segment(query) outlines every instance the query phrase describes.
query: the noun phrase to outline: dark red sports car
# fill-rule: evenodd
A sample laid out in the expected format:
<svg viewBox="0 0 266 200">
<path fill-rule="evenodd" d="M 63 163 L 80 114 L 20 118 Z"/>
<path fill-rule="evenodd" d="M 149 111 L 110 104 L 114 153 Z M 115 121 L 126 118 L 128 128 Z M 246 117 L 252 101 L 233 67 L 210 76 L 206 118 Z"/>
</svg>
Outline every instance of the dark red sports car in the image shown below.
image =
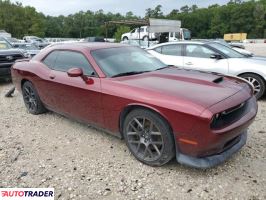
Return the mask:
<svg viewBox="0 0 266 200">
<path fill-rule="evenodd" d="M 12 77 L 17 89 L 22 91 L 25 104 L 29 112 L 33 114 L 39 114 L 49 110 L 65 115 L 95 126 L 115 135 L 125 139 L 127 146 L 135 157 L 143 163 L 154 166 L 159 166 L 165 164 L 175 156 L 178 162 L 187 165 L 200 168 L 206 168 L 214 166 L 224 161 L 237 151 L 246 143 L 248 126 L 253 122 L 257 112 L 257 104 L 253 92 L 253 88 L 243 80 L 218 74 L 181 69 L 173 66 L 167 66 L 140 48 L 118 44 L 100 43 L 73 43 L 71 44 L 60 44 L 47 47 L 31 60 L 18 61 L 12 68 Z"/>
</svg>

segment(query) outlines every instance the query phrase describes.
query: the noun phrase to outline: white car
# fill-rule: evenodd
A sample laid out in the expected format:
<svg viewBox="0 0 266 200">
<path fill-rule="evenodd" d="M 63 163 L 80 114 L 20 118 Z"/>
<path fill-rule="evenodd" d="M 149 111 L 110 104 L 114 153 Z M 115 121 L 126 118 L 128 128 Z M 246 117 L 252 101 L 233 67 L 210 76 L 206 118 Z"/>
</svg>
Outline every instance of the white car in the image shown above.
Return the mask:
<svg viewBox="0 0 266 200">
<path fill-rule="evenodd" d="M 127 33 L 122 34 L 121 38 L 123 41 L 128 40 L 135 40 L 139 39 L 141 40 L 148 41 L 148 39 L 151 40 L 156 39 L 156 37 L 154 33 L 149 33 L 148 30 L 148 26 L 143 26 L 139 28 L 136 28 Z"/>
<path fill-rule="evenodd" d="M 168 65 L 174 65 L 182 68 L 189 69 L 214 72 L 241 77 L 245 79 L 253 85 L 254 89 L 254 94 L 258 99 L 265 94 L 266 68 L 266 58 L 263 57 L 249 56 L 244 55 L 236 51 L 231 48 L 216 42 L 202 41 L 184 41 L 182 42 L 177 42 L 165 43 L 153 46 L 147 49 L 149 53 L 158 58 L 163 62 Z"/>
</svg>

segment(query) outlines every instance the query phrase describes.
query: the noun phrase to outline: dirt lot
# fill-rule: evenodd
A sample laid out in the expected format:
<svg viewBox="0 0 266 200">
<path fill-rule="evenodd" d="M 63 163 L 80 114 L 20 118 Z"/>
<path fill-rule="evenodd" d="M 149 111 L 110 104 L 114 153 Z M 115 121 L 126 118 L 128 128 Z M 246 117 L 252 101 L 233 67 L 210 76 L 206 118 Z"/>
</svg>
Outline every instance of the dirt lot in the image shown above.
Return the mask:
<svg viewBox="0 0 266 200">
<path fill-rule="evenodd" d="M 249 129 L 248 143 L 240 152 L 227 162 L 217 168 L 206 170 L 197 170 L 182 166 L 173 161 L 165 166 L 158 168 L 148 167 L 135 160 L 133 156 L 129 153 L 123 141 L 99 131 L 50 112 L 46 114 L 36 116 L 28 114 L 24 106 L 21 94 L 15 93 L 14 98 L 3 98 L 4 93 L 10 88 L 12 84 L 0 83 L 0 90 L 0 171 L 0 187 L 54 187 L 57 199 L 181 199 L 266 199 L 266 125 L 265 121 L 266 115 L 266 100 L 259 101 L 259 112 L 255 122 Z"/>
</svg>

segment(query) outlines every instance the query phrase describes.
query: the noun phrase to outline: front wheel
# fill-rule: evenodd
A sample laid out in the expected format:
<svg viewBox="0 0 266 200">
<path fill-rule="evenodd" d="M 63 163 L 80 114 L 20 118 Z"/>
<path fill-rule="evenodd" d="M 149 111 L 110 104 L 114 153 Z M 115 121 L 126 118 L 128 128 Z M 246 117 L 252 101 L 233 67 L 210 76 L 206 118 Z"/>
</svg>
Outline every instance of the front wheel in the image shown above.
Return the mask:
<svg viewBox="0 0 266 200">
<path fill-rule="evenodd" d="M 265 81 L 259 76 L 255 74 L 247 73 L 248 74 L 244 74 L 239 77 L 241 77 L 245 79 L 250 83 L 253 85 L 254 90 L 254 94 L 257 99 L 259 99 L 264 95 L 265 91 Z"/>
<path fill-rule="evenodd" d="M 140 161 L 148 165 L 153 166 L 160 166 L 167 163 L 172 159 L 175 154 L 175 149 L 174 140 L 172 135 L 171 130 L 165 120 L 157 114 L 148 110 L 138 109 L 134 110 L 127 115 L 123 125 L 123 132 L 124 138 L 129 149 L 134 156 Z"/>
<path fill-rule="evenodd" d="M 36 114 L 34 115 L 40 114 L 46 112 L 46 109 L 41 101 L 39 96 L 36 90 L 31 82 L 28 81 L 24 83 L 22 87 L 22 93 L 25 105 L 27 109 L 31 114 Z"/>
</svg>

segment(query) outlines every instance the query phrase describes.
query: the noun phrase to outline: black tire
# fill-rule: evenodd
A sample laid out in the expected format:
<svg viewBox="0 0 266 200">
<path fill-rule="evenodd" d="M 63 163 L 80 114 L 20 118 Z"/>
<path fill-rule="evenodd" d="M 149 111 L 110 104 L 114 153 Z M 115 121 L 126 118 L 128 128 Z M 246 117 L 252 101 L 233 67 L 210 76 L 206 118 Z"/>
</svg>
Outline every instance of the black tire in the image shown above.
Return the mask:
<svg viewBox="0 0 266 200">
<path fill-rule="evenodd" d="M 127 41 L 128 39 L 129 38 L 125 36 L 124 38 L 123 36 L 123 41 Z"/>
<path fill-rule="evenodd" d="M 24 102 L 27 109 L 30 113 L 36 115 L 41 114 L 47 111 L 42 102 L 43 101 L 41 101 L 36 89 L 34 87 L 32 83 L 28 81 L 26 81 L 22 86 L 22 93 Z"/>
<path fill-rule="evenodd" d="M 145 36 L 141 39 L 144 41 L 148 41 L 149 40 L 148 36 Z"/>
<path fill-rule="evenodd" d="M 175 145 L 173 136 L 170 128 L 167 122 L 159 115 L 151 111 L 144 109 L 137 109 L 130 112 L 126 117 L 123 124 L 123 135 L 127 145 L 131 153 L 141 162 L 148 165 L 153 166 L 162 166 L 168 162 L 174 157 L 175 153 Z M 142 127 L 138 125 L 141 125 L 137 121 L 142 123 Z M 135 130 L 135 132 L 131 132 L 130 130 Z M 140 120 L 143 119 L 143 121 Z M 132 127 L 135 126 L 135 128 Z"/>
<path fill-rule="evenodd" d="M 247 73 L 239 76 L 245 79 L 251 83 L 253 85 L 254 89 L 254 94 L 257 99 L 259 99 L 264 95 L 265 91 L 265 81 L 258 75 L 251 73 Z"/>
</svg>

